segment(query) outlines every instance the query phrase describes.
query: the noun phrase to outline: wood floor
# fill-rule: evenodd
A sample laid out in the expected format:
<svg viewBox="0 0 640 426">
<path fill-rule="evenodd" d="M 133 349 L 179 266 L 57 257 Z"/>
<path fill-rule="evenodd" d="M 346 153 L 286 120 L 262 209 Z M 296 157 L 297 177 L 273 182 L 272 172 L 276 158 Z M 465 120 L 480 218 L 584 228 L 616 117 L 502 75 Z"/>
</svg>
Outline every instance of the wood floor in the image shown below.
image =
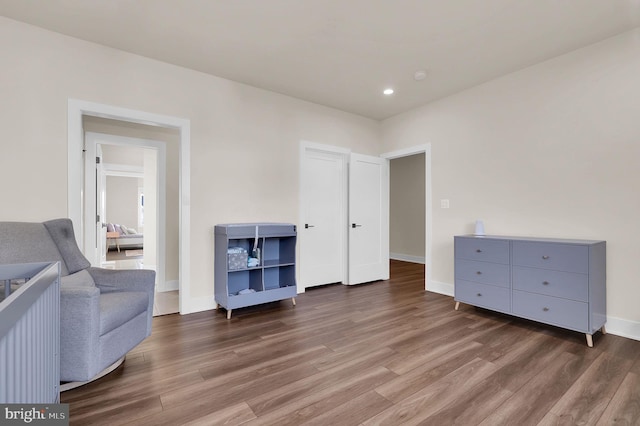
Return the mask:
<svg viewBox="0 0 640 426">
<path fill-rule="evenodd" d="M 227 322 L 224 310 L 182 316 L 172 315 L 154 318 L 153 335 L 132 351 L 120 368 L 96 382 L 62 394 L 62 402 L 70 404 L 71 425 L 238 425 L 439 425 L 613 425 L 640 425 L 640 342 L 609 335 L 594 335 L 594 348 L 588 348 L 582 334 L 517 319 L 464 305 L 455 312 L 453 298 L 423 291 L 424 266 L 393 261 L 391 280 L 352 287 L 336 285 L 313 289 L 298 297 L 296 308 L 288 301 L 236 310 Z"/>
</svg>

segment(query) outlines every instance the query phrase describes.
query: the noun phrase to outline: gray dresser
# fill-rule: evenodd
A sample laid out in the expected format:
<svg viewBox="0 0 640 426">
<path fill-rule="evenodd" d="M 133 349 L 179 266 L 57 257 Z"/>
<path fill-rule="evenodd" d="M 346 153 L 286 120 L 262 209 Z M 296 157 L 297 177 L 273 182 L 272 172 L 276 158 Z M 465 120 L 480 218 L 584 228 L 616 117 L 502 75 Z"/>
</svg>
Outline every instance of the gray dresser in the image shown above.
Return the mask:
<svg viewBox="0 0 640 426">
<path fill-rule="evenodd" d="M 592 336 L 598 329 L 605 333 L 606 311 L 606 241 L 468 235 L 454 237 L 455 255 L 455 292 L 456 310 L 461 302 L 585 333 L 588 346 L 593 347 Z"/>
</svg>

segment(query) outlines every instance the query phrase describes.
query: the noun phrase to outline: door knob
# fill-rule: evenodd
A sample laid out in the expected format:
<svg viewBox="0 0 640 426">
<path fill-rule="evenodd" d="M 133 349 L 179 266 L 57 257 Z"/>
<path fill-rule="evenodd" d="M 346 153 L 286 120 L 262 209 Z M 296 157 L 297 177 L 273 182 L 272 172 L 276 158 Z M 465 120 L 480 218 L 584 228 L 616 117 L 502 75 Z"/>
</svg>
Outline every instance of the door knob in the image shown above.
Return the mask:
<svg viewBox="0 0 640 426">
<path fill-rule="evenodd" d="M 362 227 L 362 225 L 354 223 L 353 222 L 351 227 L 353 228 Z"/>
<path fill-rule="evenodd" d="M 305 224 L 305 229 L 316 227 L 314 225 L 310 225 L 306 223 Z"/>
</svg>

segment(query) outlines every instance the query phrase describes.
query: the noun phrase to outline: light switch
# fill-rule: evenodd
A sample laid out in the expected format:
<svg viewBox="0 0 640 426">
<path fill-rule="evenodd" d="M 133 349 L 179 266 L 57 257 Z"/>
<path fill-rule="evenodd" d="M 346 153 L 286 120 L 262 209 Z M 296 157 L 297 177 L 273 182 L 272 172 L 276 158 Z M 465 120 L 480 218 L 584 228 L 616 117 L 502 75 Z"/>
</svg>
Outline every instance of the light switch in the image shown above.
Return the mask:
<svg viewBox="0 0 640 426">
<path fill-rule="evenodd" d="M 441 199 L 440 202 L 440 207 L 444 209 L 448 209 L 449 207 L 449 199 Z"/>
</svg>

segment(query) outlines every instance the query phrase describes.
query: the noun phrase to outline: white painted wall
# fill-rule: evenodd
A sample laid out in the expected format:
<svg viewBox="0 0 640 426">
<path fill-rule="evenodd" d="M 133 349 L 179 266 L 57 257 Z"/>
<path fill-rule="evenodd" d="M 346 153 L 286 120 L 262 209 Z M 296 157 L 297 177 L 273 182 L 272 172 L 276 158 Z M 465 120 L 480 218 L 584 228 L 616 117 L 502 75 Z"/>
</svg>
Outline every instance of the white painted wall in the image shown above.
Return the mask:
<svg viewBox="0 0 640 426">
<path fill-rule="evenodd" d="M 300 139 L 350 148 L 357 153 L 374 154 L 380 152 L 378 122 L 336 110 L 69 37 L 0 17 L 0 50 L 2 54 L 2 77 L 0 81 L 0 115 L 3 125 L 3 141 L 0 146 L 0 177 L 3 205 L 0 211 L 0 220 L 22 220 L 39 221 L 67 215 L 67 106 L 70 98 L 190 119 L 191 124 L 191 224 L 190 305 L 204 309 L 213 308 L 213 226 L 218 223 L 249 221 L 279 221 L 296 223 L 298 218 L 298 156 Z"/>
<path fill-rule="evenodd" d="M 453 235 L 473 232 L 474 221 L 481 217 L 489 234 L 603 239 L 607 241 L 607 304 L 610 321 L 606 328 L 634 329 L 636 338 L 640 338 L 640 287 L 637 283 L 640 272 L 638 237 L 640 233 L 640 77 L 640 30 L 636 30 L 522 70 L 387 120 L 382 125 L 384 151 L 426 143 L 432 143 L 433 233 L 433 280 L 453 284 Z M 439 199 L 451 200 L 451 209 L 440 209 Z"/>
<path fill-rule="evenodd" d="M 137 198 L 138 196 L 138 188 L 142 183 L 143 179 L 131 177 L 113 176 L 106 176 L 106 213 L 105 222 L 124 225 L 128 228 L 138 228 L 137 218 L 138 214 Z"/>
</svg>

